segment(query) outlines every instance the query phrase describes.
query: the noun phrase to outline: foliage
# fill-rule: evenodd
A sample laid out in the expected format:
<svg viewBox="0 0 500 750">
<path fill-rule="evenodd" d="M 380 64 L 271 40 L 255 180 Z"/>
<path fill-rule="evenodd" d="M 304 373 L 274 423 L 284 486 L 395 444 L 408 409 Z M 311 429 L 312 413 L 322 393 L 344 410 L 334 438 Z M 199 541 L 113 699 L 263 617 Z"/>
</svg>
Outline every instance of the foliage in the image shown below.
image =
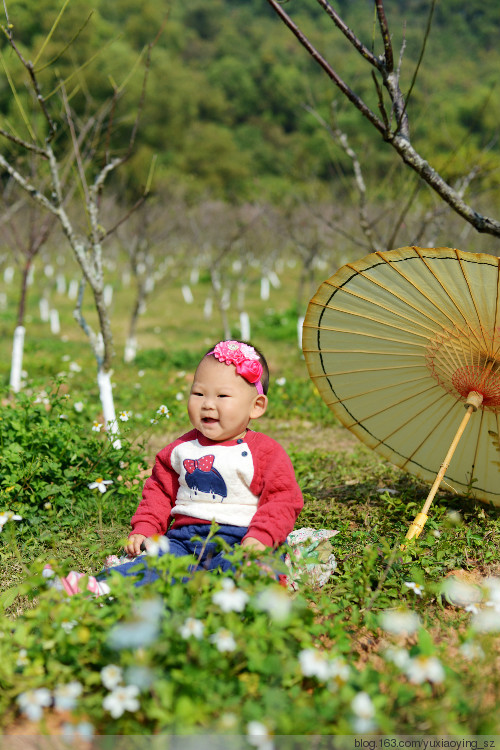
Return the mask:
<svg viewBox="0 0 500 750">
<path fill-rule="evenodd" d="M 106 434 L 100 434 L 101 424 L 97 422 L 93 429 L 87 424 L 78 423 L 75 418 L 68 418 L 68 409 L 74 412 L 71 398 L 59 381 L 50 394 L 44 392 L 31 396 L 20 393 L 12 400 L 3 399 L 0 409 L 0 501 L 4 508 L 24 517 L 17 529 L 22 539 L 42 535 L 55 527 L 63 533 L 82 525 L 96 505 L 96 492 L 89 489 L 88 484 L 100 477 L 114 483 L 107 496 L 114 501 L 106 503 L 101 521 L 109 524 L 110 520 L 127 522 L 137 497 L 137 474 L 145 465 L 143 448 L 123 437 L 118 448 Z"/>
<path fill-rule="evenodd" d="M 157 185 L 179 182 L 194 196 L 206 191 L 235 200 L 262 198 L 263 189 L 270 200 L 278 183 L 281 197 L 290 192 L 289 176 L 294 177 L 294 191 L 318 179 L 342 185 L 343 153 L 325 143 L 323 128 L 306 109 L 312 105 L 328 120 L 335 95 L 329 84 L 271 12 L 265 0 L 251 3 L 231 0 L 211 0 L 207 3 L 162 5 L 148 0 L 139 6 L 127 0 L 111 4 L 97 0 L 90 14 L 87 3 L 71 0 L 45 47 L 44 40 L 61 8 L 56 0 L 37 3 L 14 0 L 7 7 L 15 36 L 27 58 L 36 61 L 48 85 L 66 81 L 73 108 L 84 117 L 92 100 L 95 110 L 109 98 L 114 84 L 127 87 L 127 97 L 119 96 L 115 121 L 121 134 L 123 150 L 127 147 L 131 100 L 137 100 L 139 78 L 129 78 L 131 63 L 157 35 L 166 9 L 169 18 L 152 62 L 150 85 L 136 147 L 141 156 L 128 162 L 129 177 L 116 188 L 121 191 L 123 184 L 144 184 L 152 154 L 158 154 Z M 441 155 L 446 140 L 447 156 L 472 136 L 466 164 L 484 163 L 498 116 L 498 96 L 492 87 L 497 77 L 498 63 L 494 32 L 500 16 L 496 2 L 470 2 L 465 9 L 457 0 L 443 0 L 437 6 L 427 50 L 409 106 L 417 135 L 426 140 L 426 151 L 433 159 Z M 368 96 L 376 112 L 377 100 L 370 76 L 364 74 L 363 62 L 346 53 L 345 41 L 315 2 L 289 3 L 289 10 L 321 50 L 332 50 L 333 62 L 340 64 L 343 78 L 359 95 Z M 429 3 L 387 1 L 395 49 L 405 46 L 401 75 L 408 90 L 420 51 L 429 10 Z M 366 137 L 367 125 L 337 101 L 336 121 L 363 153 L 373 175 L 382 179 L 386 171 L 388 152 Z M 15 98 L 5 78 L 0 85 L 0 109 L 13 132 L 24 135 L 26 129 L 18 105 L 21 101 L 26 112 L 31 108 L 15 70 L 10 71 L 14 87 L 20 87 Z M 370 3 L 340 3 L 347 22 L 371 48 L 373 28 Z M 480 88 L 489 92 L 486 107 Z M 57 58 L 57 67 L 46 64 Z M 77 33 L 75 44 L 67 45 Z"/>
<path fill-rule="evenodd" d="M 105 553 L 116 551 L 137 491 L 127 485 L 142 465 L 142 453 L 122 435 L 123 448 L 116 450 L 105 436 L 86 430 L 59 383 L 46 405 L 21 395 L 1 407 L 2 459 L 7 445 L 16 445 L 11 469 L 18 502 L 2 483 L 3 508 L 24 517 L 5 521 L 0 537 L 3 580 L 13 577 L 9 567 L 21 560 L 23 569 L 17 583 L 1 593 L 8 615 L 0 619 L 0 706 L 4 730 L 26 718 L 62 723 L 64 731 L 119 735 L 213 733 L 251 735 L 254 722 L 271 735 L 421 734 L 498 734 L 498 712 L 490 709 L 500 701 L 500 683 L 494 666 L 499 650 L 498 627 L 486 629 L 446 593 L 446 576 L 460 568 L 499 584 L 481 595 L 493 605 L 500 595 L 500 575 L 495 552 L 500 542 L 498 510 L 440 492 L 422 538 L 402 552 L 399 548 L 407 522 L 425 497 L 425 487 L 361 447 L 349 454 L 322 450 L 291 450 L 291 455 L 306 502 L 298 526 L 338 530 L 332 544 L 338 567 L 322 590 L 305 577 L 297 593 L 286 592 L 268 573 L 286 571 L 275 557 L 246 558 L 242 549 L 233 550 L 234 571 L 227 574 L 190 570 L 184 558 L 148 558 L 160 570 L 160 579 L 140 589 L 131 580 L 109 573 L 110 594 L 97 599 L 86 592 L 69 598 L 40 573 L 49 560 L 57 576 L 66 574 L 70 567 L 96 573 L 102 566 Z M 59 520 L 71 503 L 67 482 L 74 493 L 71 555 L 64 552 L 67 532 Z M 113 481 L 105 492 L 93 495 L 87 484 L 97 471 Z M 52 529 L 53 539 L 31 540 L 32 529 Z M 417 619 L 402 633 L 393 624 L 402 616 Z M 46 493 L 61 514 L 47 516 Z M 96 548 L 92 529 L 101 524 L 103 538 Z M 299 383 L 287 383 L 291 393 Z"/>
</svg>

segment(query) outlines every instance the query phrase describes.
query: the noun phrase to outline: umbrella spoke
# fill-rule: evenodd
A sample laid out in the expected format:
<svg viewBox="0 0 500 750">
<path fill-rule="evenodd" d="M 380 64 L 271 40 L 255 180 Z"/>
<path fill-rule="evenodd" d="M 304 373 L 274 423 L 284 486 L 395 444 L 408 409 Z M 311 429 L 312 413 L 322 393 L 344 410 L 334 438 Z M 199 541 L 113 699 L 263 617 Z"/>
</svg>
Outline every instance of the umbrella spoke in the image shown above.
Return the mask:
<svg viewBox="0 0 500 750">
<path fill-rule="evenodd" d="M 357 393 L 343 396 L 343 398 L 332 401 L 328 401 L 326 405 L 330 406 L 339 403 L 347 402 L 348 401 L 359 398 L 386 390 L 391 390 L 395 387 L 393 383 L 389 383 L 375 388 L 367 389 Z M 399 386 L 405 385 L 419 381 L 428 380 L 428 376 L 423 376 L 397 382 Z M 327 377 L 324 375 L 319 376 L 314 376 L 313 380 L 317 377 Z"/>
<path fill-rule="evenodd" d="M 433 390 L 438 387 L 436 383 L 419 392 L 410 395 L 398 401 L 392 402 L 389 406 L 385 406 L 377 411 L 367 415 L 363 415 L 361 419 L 355 421 L 351 424 L 344 424 L 349 429 L 358 424 L 367 423 L 372 419 L 390 409 L 399 406 L 423 395 L 423 394 Z M 429 405 L 427 405 L 419 411 L 414 414 L 390 433 L 378 441 L 379 444 L 384 443 L 401 429 L 413 421 L 417 417 L 426 412 L 430 406 L 434 406 L 444 395 L 441 391 L 435 400 Z"/>
<path fill-rule="evenodd" d="M 394 324 L 358 311 L 353 309 L 345 309 L 322 303 L 312 300 L 311 304 L 322 308 L 325 310 L 329 310 L 364 319 L 369 321 L 373 324 L 374 323 L 396 329 L 412 335 L 424 338 L 428 341 L 429 337 L 429 333 L 419 333 L 399 325 Z M 309 325 L 308 326 L 322 331 L 337 330 L 325 324 L 319 325 Z M 436 333 L 433 330 L 426 328 L 426 330 L 431 330 L 431 333 Z M 387 310 L 387 308 L 382 309 Z"/>
<path fill-rule="evenodd" d="M 372 283 L 390 294 L 405 305 L 421 316 L 429 320 L 437 326 L 437 330 L 442 330 L 442 325 L 436 318 L 412 304 L 406 299 L 391 289 L 389 289 L 372 277 L 356 269 L 350 264 L 346 264 L 348 268 L 354 271 L 356 275 Z M 396 311 L 374 299 L 365 296 L 341 285 L 337 286 L 330 279 L 324 283 L 335 288 L 337 292 L 342 292 L 354 296 L 378 307 L 392 315 L 396 315 L 419 325 L 430 330 L 436 334 L 436 328 L 433 329 L 428 326 L 424 326 L 419 320 Z M 328 309 L 328 304 L 324 306 Z"/>
<path fill-rule="evenodd" d="M 422 348 L 426 348 L 426 342 L 414 342 L 409 340 L 386 336 L 366 331 L 359 331 L 348 328 L 333 327 L 325 326 L 321 327 L 312 325 L 311 324 L 303 327 L 311 328 L 325 332 L 343 333 L 361 337 L 372 338 L 384 341 L 389 341 Z M 321 350 L 325 352 L 325 349 Z"/>
</svg>

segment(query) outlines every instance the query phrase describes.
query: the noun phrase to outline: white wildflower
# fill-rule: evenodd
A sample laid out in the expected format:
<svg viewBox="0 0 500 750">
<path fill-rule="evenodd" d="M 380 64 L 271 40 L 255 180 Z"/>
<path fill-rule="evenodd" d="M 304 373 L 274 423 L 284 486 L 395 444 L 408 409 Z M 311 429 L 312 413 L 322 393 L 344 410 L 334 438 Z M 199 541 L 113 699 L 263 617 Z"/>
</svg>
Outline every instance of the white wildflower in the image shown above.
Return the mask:
<svg viewBox="0 0 500 750">
<path fill-rule="evenodd" d="M 131 412 L 125 410 L 120 412 L 119 417 L 121 421 L 128 421 L 131 415 Z"/>
<path fill-rule="evenodd" d="M 21 693 L 16 699 L 21 711 L 26 717 L 32 721 L 38 721 L 43 716 L 43 708 L 50 706 L 52 699 L 50 691 L 45 688 L 41 688 Z"/>
<path fill-rule="evenodd" d="M 479 610 L 479 608 L 474 604 L 468 604 L 464 609 L 465 609 L 465 611 L 470 613 L 474 615 L 478 614 Z"/>
<path fill-rule="evenodd" d="M 420 584 L 413 582 L 405 582 L 405 586 L 414 591 L 415 595 L 422 596 L 424 590 L 422 586 Z"/>
<path fill-rule="evenodd" d="M 81 413 L 82 412 L 84 408 L 84 403 L 81 401 L 79 401 L 74 403 L 74 408 L 77 413 Z"/>
<path fill-rule="evenodd" d="M 236 642 L 231 632 L 224 628 L 220 628 L 216 633 L 210 636 L 209 640 L 216 645 L 217 649 L 221 652 L 226 652 L 235 650 L 237 646 Z"/>
<path fill-rule="evenodd" d="M 400 669 L 404 669 L 407 665 L 410 659 L 410 655 L 405 649 L 399 648 L 393 648 L 389 647 L 384 653 L 386 660 L 391 662 Z"/>
<path fill-rule="evenodd" d="M 285 377 L 281 377 L 276 379 L 276 385 L 279 385 L 277 386 L 282 387 L 286 385 L 286 381 L 287 382 Z"/>
<path fill-rule="evenodd" d="M 145 690 L 149 688 L 153 682 L 154 678 L 154 674 L 152 670 L 146 666 L 132 665 L 126 669 L 125 676 L 126 684 L 136 686 L 141 690 Z"/>
<path fill-rule="evenodd" d="M 57 686 L 54 692 L 54 701 L 56 710 L 65 711 L 70 711 L 74 709 L 76 705 L 77 699 L 82 693 L 83 688 L 80 682 L 76 681 L 72 681 L 64 685 Z"/>
<path fill-rule="evenodd" d="M 436 657 L 419 656 L 410 659 L 406 666 L 404 671 L 410 682 L 420 684 L 426 681 L 434 683 L 439 683 L 443 682 L 445 675 L 444 670 L 440 662 Z"/>
<path fill-rule="evenodd" d="M 299 661 L 303 675 L 307 677 L 312 676 L 316 677 L 321 680 L 326 681 L 330 676 L 330 666 L 328 658 L 321 652 L 317 649 L 312 648 L 302 650 L 298 656 Z"/>
<path fill-rule="evenodd" d="M 182 626 L 179 627 L 179 633 L 185 640 L 192 636 L 197 639 L 201 639 L 203 635 L 204 627 L 204 623 L 200 620 L 190 617 L 185 620 Z"/>
<path fill-rule="evenodd" d="M 157 410 L 156 413 L 166 417 L 166 418 L 170 418 L 170 413 L 168 407 L 162 404 Z"/>
<path fill-rule="evenodd" d="M 178 392 L 175 397 L 177 401 L 182 401 L 184 398 L 184 394 L 182 392 Z"/>
<path fill-rule="evenodd" d="M 382 612 L 379 619 L 382 628 L 387 632 L 398 635 L 405 633 L 409 635 L 415 633 L 421 625 L 421 620 L 417 613 L 407 610 L 387 610 Z"/>
<path fill-rule="evenodd" d="M 101 431 L 103 425 L 102 424 L 102 423 L 97 420 L 94 420 L 92 427 L 92 431 L 99 432 Z"/>
<path fill-rule="evenodd" d="M 333 659 L 328 662 L 329 678 L 328 687 L 332 690 L 336 690 L 346 684 L 349 678 L 350 671 L 349 667 L 344 660 L 337 658 L 338 659 Z"/>
<path fill-rule="evenodd" d="M 82 371 L 82 368 L 77 362 L 73 361 L 69 363 L 69 369 L 71 372 L 78 373 Z"/>
<path fill-rule="evenodd" d="M 471 620 L 471 627 L 478 632 L 500 632 L 500 613 L 494 608 L 480 610 L 477 614 L 475 614 Z"/>
<path fill-rule="evenodd" d="M 212 601 L 220 607 L 225 612 L 233 611 L 242 612 L 247 604 L 249 597 L 243 590 L 237 588 L 233 580 L 228 578 L 222 579 L 222 588 L 224 589 L 213 594 Z"/>
<path fill-rule="evenodd" d="M 485 654 L 483 650 L 480 645 L 471 641 L 465 641 L 460 647 L 460 651 L 463 657 L 468 660 L 474 662 L 484 658 Z"/>
<path fill-rule="evenodd" d="M 20 649 L 18 653 L 18 657 L 16 661 L 16 666 L 21 667 L 27 666 L 29 664 L 29 660 L 27 657 L 27 653 L 28 653 L 26 649 Z"/>
<path fill-rule="evenodd" d="M 358 692 L 351 702 L 351 709 L 354 715 L 352 723 L 354 731 L 358 733 L 367 733 L 372 731 L 377 726 L 374 720 L 375 710 L 371 698 L 366 692 Z"/>
<path fill-rule="evenodd" d="M 268 612 L 272 620 L 279 622 L 286 620 L 290 614 L 293 605 L 291 597 L 288 591 L 281 586 L 275 586 L 271 585 L 259 593 L 256 598 L 256 604 L 258 608 Z"/>
<path fill-rule="evenodd" d="M 89 740 L 94 736 L 94 726 L 89 722 L 80 722 L 75 725 L 65 722 L 62 726 L 64 740 L 72 740 L 78 738 Z"/>
<path fill-rule="evenodd" d="M 487 601 L 492 602 L 500 604 L 500 579 L 495 577 L 487 577 L 483 582 L 483 586 L 485 590 Z"/>
<path fill-rule="evenodd" d="M 103 708 L 108 711 L 113 718 L 119 718 L 125 711 L 132 712 L 139 710 L 139 702 L 137 696 L 139 692 L 139 688 L 135 685 L 129 685 L 125 686 L 120 686 L 116 688 L 103 699 Z"/>
<path fill-rule="evenodd" d="M 447 600 L 454 605 L 465 607 L 476 604 L 481 600 L 482 596 L 480 589 L 476 586 L 470 584 L 462 580 L 456 576 L 450 576 L 443 581 L 442 590 Z"/>
<path fill-rule="evenodd" d="M 462 521 L 462 517 L 459 511 L 452 509 L 447 512 L 447 517 L 449 521 L 451 524 L 456 526 L 460 525 Z"/>
<path fill-rule="evenodd" d="M 63 620 L 61 623 L 61 628 L 67 633 L 71 632 L 72 629 L 77 625 L 77 621 L 76 620 L 72 620 L 68 621 L 69 620 Z"/>
<path fill-rule="evenodd" d="M 271 734 L 265 724 L 257 721 L 252 721 L 247 724 L 247 741 L 249 744 L 262 750 L 273 750 L 274 745 L 271 738 Z"/>
<path fill-rule="evenodd" d="M 0 533 L 2 530 L 4 525 L 9 521 L 18 521 L 22 520 L 22 516 L 15 514 L 11 511 L 0 512 Z"/>
<path fill-rule="evenodd" d="M 155 557 L 169 552 L 170 548 L 169 539 L 165 536 L 159 535 L 155 535 L 150 537 L 145 540 L 146 553 L 148 556 Z"/>
<path fill-rule="evenodd" d="M 98 488 L 101 493 L 106 493 L 107 489 L 106 485 L 112 484 L 114 482 L 111 480 L 103 480 L 102 478 L 98 478 L 93 482 L 87 485 L 90 490 Z"/>
<path fill-rule="evenodd" d="M 113 664 L 109 664 L 101 670 L 101 680 L 104 686 L 109 690 L 113 690 L 122 683 L 123 677 L 123 673 L 121 667 L 117 666 Z"/>
</svg>

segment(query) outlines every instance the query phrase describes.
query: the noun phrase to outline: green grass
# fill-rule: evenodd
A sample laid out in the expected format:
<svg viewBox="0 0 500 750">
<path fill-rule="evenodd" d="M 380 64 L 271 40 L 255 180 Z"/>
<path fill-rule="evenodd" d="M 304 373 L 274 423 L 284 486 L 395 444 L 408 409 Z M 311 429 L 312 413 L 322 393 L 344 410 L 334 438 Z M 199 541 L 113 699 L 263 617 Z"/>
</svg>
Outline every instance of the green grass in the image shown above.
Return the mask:
<svg viewBox="0 0 500 750">
<path fill-rule="evenodd" d="M 500 577 L 500 514 L 495 508 L 439 491 L 420 539 L 399 549 L 409 523 L 421 508 L 429 487 L 395 468 L 355 441 L 349 441 L 311 385 L 297 343 L 287 291 L 277 289 L 271 307 L 252 297 L 255 343 L 265 351 L 271 366 L 270 411 L 258 426 L 287 445 L 306 503 L 297 525 L 338 530 L 331 544 L 338 566 L 322 590 L 303 582 L 283 623 L 258 608 L 259 593 L 270 585 L 256 563 L 236 574 L 236 582 L 250 597 L 245 613 L 221 613 L 211 600 L 221 577 L 200 573 L 187 583 L 172 583 L 172 576 L 183 577 L 180 561 L 148 593 L 161 598 L 165 610 L 156 639 L 140 648 L 111 648 L 108 634 L 123 625 L 141 626 L 145 592 L 119 581 L 113 599 L 67 598 L 46 587 L 40 572 L 49 560 L 60 574 L 74 568 L 90 574 L 99 571 L 107 554 L 119 552 L 140 493 L 139 474 L 166 442 L 190 428 L 185 411 L 190 377 L 200 354 L 221 334 L 213 320 L 204 322 L 195 306 L 182 306 L 178 287 L 167 297 L 152 302 L 140 325 L 141 349 L 135 364 L 123 365 L 117 353 L 114 375 L 116 408 L 133 412 L 129 421 L 121 424 L 123 448 L 114 454 L 103 434 L 92 433 L 91 424 L 100 414 L 94 363 L 83 338 L 72 319 L 70 304 L 60 300 L 64 342 L 36 318 L 36 299 L 30 302 L 25 364 L 28 373 L 27 396 L 14 400 L 4 390 L 0 406 L 0 511 L 10 509 L 24 518 L 6 523 L 0 537 L 1 600 L 5 610 L 0 622 L 0 726 L 4 731 L 23 722 L 16 699 L 20 693 L 44 687 L 52 690 L 75 679 L 84 687 L 72 720 L 90 719 L 96 733 L 122 734 L 181 733 L 246 733 L 249 721 L 259 721 L 276 734 L 350 734 L 360 729 L 351 703 L 360 692 L 368 695 L 374 708 L 370 734 L 500 734 L 500 687 L 497 666 L 500 655 L 500 623 L 490 632 L 472 626 L 473 615 L 449 601 L 442 584 L 453 571 L 481 586 L 488 577 Z M 140 708 L 113 719 L 102 705 L 107 693 L 99 674 L 110 663 L 126 672 L 135 664 L 147 671 L 152 685 L 140 695 Z M 232 630 L 238 645 L 234 652 L 220 653 L 209 639 L 183 641 L 178 632 L 187 615 L 203 621 L 207 635 L 222 627 Z M 414 682 L 386 656 L 388 648 L 399 649 L 413 660 L 439 659 L 444 679 Z M 310 647 L 348 667 L 348 677 L 325 679 L 299 671 L 300 654 Z M 419 615 L 422 625 L 410 634 L 393 634 L 383 627 L 382 615 L 402 609 Z M 2 328 L 0 375 L 5 385 L 8 378 L 12 308 L 0 320 Z M 118 354 L 123 345 L 126 294 L 116 294 L 114 316 Z M 103 496 L 87 489 L 97 472 L 114 482 Z M 151 424 L 161 403 L 168 405 L 171 417 Z M 31 402 L 42 391 L 59 394 L 45 405 Z M 467 659 L 462 645 L 481 650 L 485 656 Z M 422 597 L 415 594 L 407 585 L 410 581 L 423 587 Z M 55 709 L 44 709 L 45 719 L 59 721 Z M 63 371 L 67 373 L 56 386 L 52 378 Z M 69 363 L 77 362 L 82 370 L 73 372 Z M 75 621 L 67 634 L 61 624 Z"/>
</svg>

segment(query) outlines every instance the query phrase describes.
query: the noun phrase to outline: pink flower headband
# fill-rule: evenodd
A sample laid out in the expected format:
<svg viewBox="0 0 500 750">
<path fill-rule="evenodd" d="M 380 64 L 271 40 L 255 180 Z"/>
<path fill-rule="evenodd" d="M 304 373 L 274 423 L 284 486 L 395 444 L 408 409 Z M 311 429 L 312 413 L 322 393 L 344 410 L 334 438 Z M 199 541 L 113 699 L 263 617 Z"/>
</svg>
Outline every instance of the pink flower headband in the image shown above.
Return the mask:
<svg viewBox="0 0 500 750">
<path fill-rule="evenodd" d="M 255 385 L 258 393 L 263 395 L 263 387 L 261 381 L 261 377 L 263 372 L 263 368 L 258 355 L 252 346 L 232 340 L 219 342 L 209 354 L 213 354 L 219 361 L 228 365 L 232 364 L 235 365 L 237 374 L 241 375 L 248 382 Z"/>
</svg>

